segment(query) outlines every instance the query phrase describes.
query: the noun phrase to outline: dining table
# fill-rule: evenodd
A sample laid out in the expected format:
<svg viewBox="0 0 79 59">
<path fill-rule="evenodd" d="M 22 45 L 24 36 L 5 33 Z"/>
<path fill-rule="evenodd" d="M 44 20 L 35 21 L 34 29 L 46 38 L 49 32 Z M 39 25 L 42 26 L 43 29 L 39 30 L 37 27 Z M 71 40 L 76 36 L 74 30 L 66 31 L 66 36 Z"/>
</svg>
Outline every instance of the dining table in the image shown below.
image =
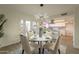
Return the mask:
<svg viewBox="0 0 79 59">
<path fill-rule="evenodd" d="M 45 42 L 52 41 L 52 37 L 48 35 L 42 35 L 41 37 L 38 35 L 34 35 L 30 37 L 30 41 L 37 42 L 38 42 L 39 46 L 40 46 L 39 50 L 39 54 L 45 53 L 44 52 L 43 44 L 44 46 L 43 42 Z"/>
</svg>

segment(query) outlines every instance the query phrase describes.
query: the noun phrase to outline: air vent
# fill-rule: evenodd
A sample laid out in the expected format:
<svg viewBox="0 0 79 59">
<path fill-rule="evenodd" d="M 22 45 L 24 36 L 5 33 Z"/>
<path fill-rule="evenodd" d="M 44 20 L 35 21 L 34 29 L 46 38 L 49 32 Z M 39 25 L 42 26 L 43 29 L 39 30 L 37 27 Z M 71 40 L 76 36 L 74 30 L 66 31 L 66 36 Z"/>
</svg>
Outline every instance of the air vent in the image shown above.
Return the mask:
<svg viewBox="0 0 79 59">
<path fill-rule="evenodd" d="M 66 16 L 68 14 L 66 13 L 62 13 L 61 16 Z"/>
</svg>

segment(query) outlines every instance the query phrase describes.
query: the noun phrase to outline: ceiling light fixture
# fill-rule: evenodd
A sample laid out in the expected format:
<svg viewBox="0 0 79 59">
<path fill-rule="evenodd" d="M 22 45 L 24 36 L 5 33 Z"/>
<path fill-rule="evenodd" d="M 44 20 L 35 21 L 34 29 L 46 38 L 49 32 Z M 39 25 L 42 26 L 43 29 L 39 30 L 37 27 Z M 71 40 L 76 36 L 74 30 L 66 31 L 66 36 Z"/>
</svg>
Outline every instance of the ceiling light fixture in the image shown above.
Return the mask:
<svg viewBox="0 0 79 59">
<path fill-rule="evenodd" d="M 43 7 L 44 5 L 45 4 L 40 4 L 40 7 Z"/>
</svg>

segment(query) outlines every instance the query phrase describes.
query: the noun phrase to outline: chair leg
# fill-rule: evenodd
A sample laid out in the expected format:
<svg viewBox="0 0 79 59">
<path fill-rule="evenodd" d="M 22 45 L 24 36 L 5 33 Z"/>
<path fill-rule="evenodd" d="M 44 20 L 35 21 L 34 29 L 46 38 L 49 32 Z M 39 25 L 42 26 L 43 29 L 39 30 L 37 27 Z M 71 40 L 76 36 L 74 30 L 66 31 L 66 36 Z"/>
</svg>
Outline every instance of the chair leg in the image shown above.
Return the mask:
<svg viewBox="0 0 79 59">
<path fill-rule="evenodd" d="M 58 49 L 58 53 L 60 54 L 60 49 Z"/>
<path fill-rule="evenodd" d="M 22 54 L 24 54 L 24 48 L 22 51 Z"/>
<path fill-rule="evenodd" d="M 39 47 L 39 54 L 41 54 L 41 49 Z"/>
<path fill-rule="evenodd" d="M 42 54 L 44 54 L 44 47 L 42 50 Z"/>
</svg>

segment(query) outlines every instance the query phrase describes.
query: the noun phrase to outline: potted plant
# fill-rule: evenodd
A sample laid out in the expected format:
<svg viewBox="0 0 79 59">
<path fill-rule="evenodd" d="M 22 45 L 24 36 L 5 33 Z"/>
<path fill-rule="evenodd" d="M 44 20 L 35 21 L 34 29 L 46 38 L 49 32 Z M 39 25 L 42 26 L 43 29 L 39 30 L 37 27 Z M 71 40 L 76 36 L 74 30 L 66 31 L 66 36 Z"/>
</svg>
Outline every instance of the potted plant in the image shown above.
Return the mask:
<svg viewBox="0 0 79 59">
<path fill-rule="evenodd" d="M 4 14 L 0 14 L 0 38 L 4 35 L 3 28 L 3 26 L 7 19 L 6 19 Z"/>
</svg>

